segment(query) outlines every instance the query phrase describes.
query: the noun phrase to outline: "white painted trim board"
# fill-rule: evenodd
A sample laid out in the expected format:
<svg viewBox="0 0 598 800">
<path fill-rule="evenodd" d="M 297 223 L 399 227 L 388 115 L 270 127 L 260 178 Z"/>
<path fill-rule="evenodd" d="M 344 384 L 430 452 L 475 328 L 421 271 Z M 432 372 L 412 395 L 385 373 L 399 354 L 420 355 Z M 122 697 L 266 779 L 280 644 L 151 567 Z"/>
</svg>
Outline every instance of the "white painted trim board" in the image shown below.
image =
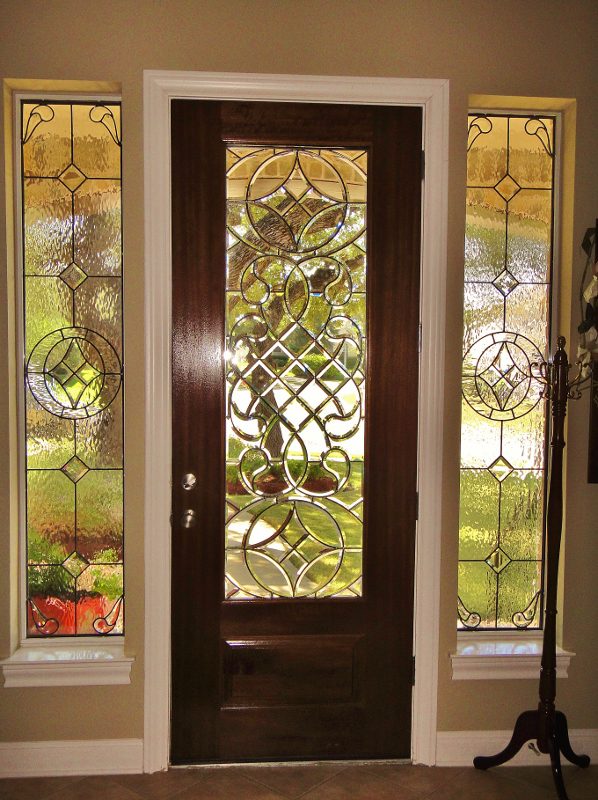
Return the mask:
<svg viewBox="0 0 598 800">
<path fill-rule="evenodd" d="M 140 773 L 143 771 L 143 739 L 111 739 L 105 740 L 44 741 L 4 743 L 0 742 L 0 778 L 40 777 Z"/>
<path fill-rule="evenodd" d="M 513 730 L 477 731 L 439 731 L 437 737 L 437 755 L 436 766 L 459 767 L 473 766 L 473 757 L 480 755 L 492 755 L 501 751 L 510 740 Z M 576 753 L 589 755 L 593 764 L 598 758 L 598 729 L 570 729 L 569 733 L 572 746 Z M 549 763 L 549 756 L 542 754 L 538 755 L 526 744 L 515 757 L 504 765 L 505 768 L 515 766 L 537 766 Z M 569 764 L 563 756 L 561 760 L 563 765 Z"/>
</svg>

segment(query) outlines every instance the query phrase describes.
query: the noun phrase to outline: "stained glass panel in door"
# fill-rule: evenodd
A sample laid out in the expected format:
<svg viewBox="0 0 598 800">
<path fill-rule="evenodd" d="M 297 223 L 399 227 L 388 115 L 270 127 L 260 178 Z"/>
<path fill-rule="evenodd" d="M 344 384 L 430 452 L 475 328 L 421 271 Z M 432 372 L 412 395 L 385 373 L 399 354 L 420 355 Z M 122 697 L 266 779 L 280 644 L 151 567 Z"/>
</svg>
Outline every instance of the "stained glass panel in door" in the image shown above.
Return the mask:
<svg viewBox="0 0 598 800">
<path fill-rule="evenodd" d="M 367 153 L 361 150 L 290 147 L 228 147 L 227 152 L 227 235 L 226 338 L 226 566 L 225 593 L 226 599 L 352 597 L 361 596 L 363 523 L 364 426 L 366 331 L 366 197 Z"/>
</svg>

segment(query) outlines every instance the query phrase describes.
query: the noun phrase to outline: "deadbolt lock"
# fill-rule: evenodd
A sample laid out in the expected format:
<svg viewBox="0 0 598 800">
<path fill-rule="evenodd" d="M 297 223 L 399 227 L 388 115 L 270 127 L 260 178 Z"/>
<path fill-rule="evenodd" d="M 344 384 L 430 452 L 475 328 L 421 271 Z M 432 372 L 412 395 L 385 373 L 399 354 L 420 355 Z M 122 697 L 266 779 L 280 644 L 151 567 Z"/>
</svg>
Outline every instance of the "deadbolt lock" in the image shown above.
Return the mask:
<svg viewBox="0 0 598 800">
<path fill-rule="evenodd" d="M 192 473 L 188 473 L 183 476 L 182 481 L 182 486 L 184 490 L 189 491 L 193 489 L 196 486 L 197 480 L 196 476 Z"/>
</svg>

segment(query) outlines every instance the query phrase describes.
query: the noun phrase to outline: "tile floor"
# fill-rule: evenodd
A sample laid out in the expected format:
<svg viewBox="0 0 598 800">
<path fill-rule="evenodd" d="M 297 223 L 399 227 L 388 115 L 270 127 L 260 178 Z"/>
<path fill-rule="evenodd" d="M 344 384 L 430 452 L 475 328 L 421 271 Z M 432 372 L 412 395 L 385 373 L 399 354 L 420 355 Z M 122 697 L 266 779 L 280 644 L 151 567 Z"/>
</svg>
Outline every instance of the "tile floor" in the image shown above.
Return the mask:
<svg viewBox="0 0 598 800">
<path fill-rule="evenodd" d="M 483 773 L 470 768 L 432 768 L 417 766 L 372 763 L 360 765 L 335 762 L 306 765 L 266 765 L 178 769 L 152 775 L 115 775 L 96 777 L 74 777 L 0 780 L 0 800 L 141 800 L 297 800 L 433 800 L 552 800 L 556 795 L 548 766 L 500 768 Z M 589 769 L 565 768 L 565 779 L 570 800 L 598 800 L 598 767 L 592 765 Z"/>
</svg>

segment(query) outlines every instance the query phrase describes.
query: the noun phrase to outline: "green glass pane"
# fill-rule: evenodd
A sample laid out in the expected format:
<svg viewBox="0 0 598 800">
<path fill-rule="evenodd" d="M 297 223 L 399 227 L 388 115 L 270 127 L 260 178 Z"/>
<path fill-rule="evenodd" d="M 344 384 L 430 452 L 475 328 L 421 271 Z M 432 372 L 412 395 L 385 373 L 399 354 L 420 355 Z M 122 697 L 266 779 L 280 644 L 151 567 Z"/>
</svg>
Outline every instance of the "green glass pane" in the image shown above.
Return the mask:
<svg viewBox="0 0 598 800">
<path fill-rule="evenodd" d="M 25 176 L 59 176 L 71 161 L 71 118 L 70 105 L 63 104 L 27 102 L 23 104 L 22 131 L 23 145 L 22 149 L 23 163 L 23 172 Z"/>
<path fill-rule="evenodd" d="M 112 104 L 100 105 L 90 105 L 82 104 L 73 106 L 73 161 L 90 178 L 96 177 L 115 178 L 120 178 L 120 106 Z"/>
<path fill-rule="evenodd" d="M 542 555 L 542 535 L 544 476 L 543 471 L 514 471 L 503 480 L 500 509 L 501 547 L 512 559 L 533 559 L 540 560 Z"/>
<path fill-rule="evenodd" d="M 122 561 L 122 549 L 123 517 L 122 504 L 123 500 L 122 475 L 121 470 L 91 470 L 77 483 L 77 550 L 90 561 L 112 563 Z"/>
<path fill-rule="evenodd" d="M 490 566 L 483 561 L 479 562 L 472 562 L 462 561 L 459 565 L 458 590 L 461 600 L 468 612 L 479 615 L 481 619 L 480 628 L 489 628 L 496 627 L 496 610 L 498 575 Z"/>
<path fill-rule="evenodd" d="M 29 470 L 27 474 L 27 513 L 28 557 L 29 563 L 60 563 L 75 547 L 75 483 L 62 470 Z M 63 557 L 56 560 L 61 553 Z"/>
<path fill-rule="evenodd" d="M 72 263 L 72 212 L 71 193 L 58 179 L 25 179 L 23 186 L 24 240 L 24 258 L 26 275 L 59 275 Z"/>
<path fill-rule="evenodd" d="M 229 250 L 227 265 L 227 465 L 226 596 L 232 599 L 283 597 L 360 596 L 363 477 L 363 401 L 366 305 L 365 300 L 365 154 L 361 151 L 231 148 L 228 154 L 228 208 Z"/>
<path fill-rule="evenodd" d="M 495 477 L 485 470 L 475 470 L 463 469 L 461 473 L 460 491 L 461 495 L 459 549 L 459 557 L 463 559 L 485 559 L 497 545 L 499 524 L 498 507 L 500 484 Z"/>
<path fill-rule="evenodd" d="M 108 180 L 87 180 L 74 194 L 74 211 L 75 215 L 74 236 L 74 250 L 76 263 L 89 275 L 120 275 L 122 254 L 121 247 L 121 203 L 120 182 Z"/>
<path fill-rule="evenodd" d="M 514 627 L 513 616 L 522 614 L 530 606 L 541 586 L 541 562 L 521 562 L 513 561 L 497 576 L 498 584 L 498 627 Z M 530 627 L 538 627 L 539 623 L 540 610 L 539 603 L 536 607 L 536 613 L 531 621 Z"/>
</svg>

